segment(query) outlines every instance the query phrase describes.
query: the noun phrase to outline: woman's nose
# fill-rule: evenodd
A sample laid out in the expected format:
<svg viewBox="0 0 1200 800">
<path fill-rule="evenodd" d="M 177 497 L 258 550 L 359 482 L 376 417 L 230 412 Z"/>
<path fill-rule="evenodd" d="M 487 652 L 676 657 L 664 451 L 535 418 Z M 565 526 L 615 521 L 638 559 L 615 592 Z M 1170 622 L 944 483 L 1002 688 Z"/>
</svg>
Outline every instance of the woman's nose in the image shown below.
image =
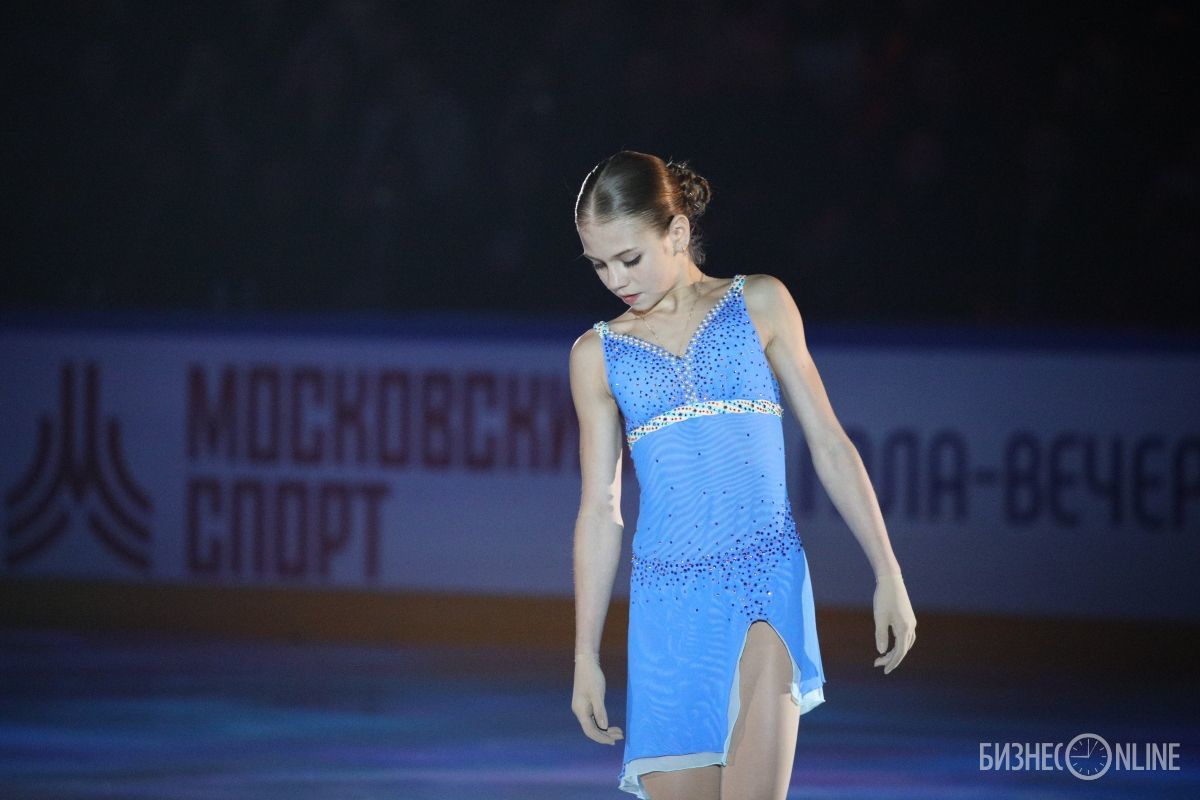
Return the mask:
<svg viewBox="0 0 1200 800">
<path fill-rule="evenodd" d="M 608 286 L 610 290 L 616 293 L 620 293 L 628 283 L 624 280 L 624 276 L 615 274 L 615 270 L 610 268 L 608 271 Z"/>
</svg>

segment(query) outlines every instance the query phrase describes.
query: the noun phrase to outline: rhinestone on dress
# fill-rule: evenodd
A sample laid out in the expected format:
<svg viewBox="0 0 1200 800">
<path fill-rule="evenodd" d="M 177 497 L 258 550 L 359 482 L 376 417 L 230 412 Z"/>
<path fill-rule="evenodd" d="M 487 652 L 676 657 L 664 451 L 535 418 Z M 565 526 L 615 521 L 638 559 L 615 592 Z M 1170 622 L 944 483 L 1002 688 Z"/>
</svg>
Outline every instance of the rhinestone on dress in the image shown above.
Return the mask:
<svg viewBox="0 0 1200 800">
<path fill-rule="evenodd" d="M 654 343 L 633 335 L 611 331 L 606 321 L 596 322 L 593 327 L 601 337 L 607 354 L 606 370 L 611 390 L 618 401 L 624 419 L 627 443 L 631 446 L 647 434 L 684 419 L 719 413 L 766 413 L 781 417 L 780 389 L 751 324 L 731 325 L 734 317 L 740 314 L 742 323 L 749 323 L 748 313 L 740 299 L 746 275 L 735 276 L 723 295 L 705 315 L 693 333 L 682 355 L 677 355 Z M 746 369 L 747 365 L 730 363 L 727 355 L 731 345 L 739 345 L 757 354 L 760 369 Z M 731 337 L 742 337 L 740 342 L 724 341 Z"/>
</svg>

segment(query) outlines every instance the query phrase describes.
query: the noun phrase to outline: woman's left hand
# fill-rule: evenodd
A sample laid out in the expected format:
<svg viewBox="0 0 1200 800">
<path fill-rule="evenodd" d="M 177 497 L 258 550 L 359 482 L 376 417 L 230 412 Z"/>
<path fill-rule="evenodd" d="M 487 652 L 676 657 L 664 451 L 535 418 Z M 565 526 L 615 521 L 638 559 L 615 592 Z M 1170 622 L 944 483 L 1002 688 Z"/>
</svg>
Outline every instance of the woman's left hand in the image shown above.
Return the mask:
<svg viewBox="0 0 1200 800">
<path fill-rule="evenodd" d="M 916 619 L 901 574 L 888 574 L 878 577 L 873 600 L 876 645 L 877 651 L 884 654 L 875 659 L 874 666 L 885 666 L 884 675 L 895 669 L 915 642 Z M 887 646 L 889 625 L 895 637 L 895 645 L 891 651 L 884 652 Z"/>
</svg>

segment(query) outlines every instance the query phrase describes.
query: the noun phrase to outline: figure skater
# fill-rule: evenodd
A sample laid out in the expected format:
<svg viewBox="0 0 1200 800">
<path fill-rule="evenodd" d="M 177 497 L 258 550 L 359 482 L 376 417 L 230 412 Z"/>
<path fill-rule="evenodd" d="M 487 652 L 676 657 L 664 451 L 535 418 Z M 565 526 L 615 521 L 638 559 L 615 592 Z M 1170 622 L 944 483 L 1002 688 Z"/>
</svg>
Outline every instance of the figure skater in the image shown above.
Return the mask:
<svg viewBox="0 0 1200 800">
<path fill-rule="evenodd" d="M 824 701 L 824 681 L 807 560 L 786 493 L 781 393 L 797 415 L 821 482 L 858 541 L 876 576 L 873 605 L 878 666 L 891 673 L 914 644 L 916 620 L 861 456 L 840 426 L 806 346 L 801 317 L 787 286 L 768 273 L 715 278 L 700 271 L 705 257 L 696 223 L 712 197 L 708 182 L 686 165 L 635 151 L 620 151 L 596 165 L 582 182 L 574 218 L 585 256 L 603 285 L 629 307 L 617 319 L 597 323 L 574 342 L 569 355 L 570 384 L 580 429 L 581 497 L 574 538 L 576 641 L 572 710 L 589 739 L 608 744 L 625 739 L 619 789 L 650 800 L 784 800 L 788 791 L 800 716 Z M 599 646 L 622 543 L 622 435 L 629 448 L 641 492 L 630 579 L 626 735 L 608 720 Z M 889 625 L 896 641 L 887 653 Z"/>
</svg>

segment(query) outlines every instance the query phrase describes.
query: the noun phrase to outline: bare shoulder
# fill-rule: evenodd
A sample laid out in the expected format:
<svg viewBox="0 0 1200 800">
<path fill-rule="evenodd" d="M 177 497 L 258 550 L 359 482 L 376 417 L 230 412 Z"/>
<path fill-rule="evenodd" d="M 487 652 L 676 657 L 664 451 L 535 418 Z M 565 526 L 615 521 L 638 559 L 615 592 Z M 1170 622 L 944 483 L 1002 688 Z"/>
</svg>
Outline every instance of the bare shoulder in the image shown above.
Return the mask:
<svg viewBox="0 0 1200 800">
<path fill-rule="evenodd" d="M 600 335 L 594 327 L 590 327 L 573 341 L 570 351 L 570 361 L 572 365 L 578 364 L 583 365 L 596 362 L 602 359 L 602 343 Z"/>
<path fill-rule="evenodd" d="M 768 312 L 791 298 L 791 293 L 785 284 L 779 279 L 772 275 L 764 273 L 746 274 L 743 286 L 743 291 L 748 307 Z"/>
<path fill-rule="evenodd" d="M 609 395 L 605 373 L 602 337 L 594 328 L 589 328 L 573 342 L 569 355 L 569 368 L 572 386 L 579 392 L 591 395 L 600 393 Z"/>
<path fill-rule="evenodd" d="M 762 328 L 767 347 L 773 342 L 778 332 L 801 326 L 799 310 L 788 287 L 778 278 L 770 274 L 761 273 L 747 275 L 743 287 L 743 293 L 746 307 L 756 325 Z"/>
</svg>

